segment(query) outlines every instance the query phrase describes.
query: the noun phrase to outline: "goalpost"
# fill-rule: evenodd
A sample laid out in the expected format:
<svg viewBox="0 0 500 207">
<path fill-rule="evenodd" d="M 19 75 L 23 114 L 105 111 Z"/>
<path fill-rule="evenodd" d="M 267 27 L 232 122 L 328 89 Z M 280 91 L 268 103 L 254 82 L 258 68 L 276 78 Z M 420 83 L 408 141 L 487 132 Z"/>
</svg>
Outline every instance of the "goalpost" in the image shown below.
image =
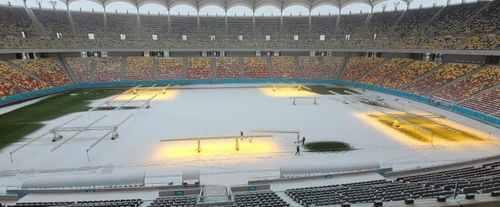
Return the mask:
<svg viewBox="0 0 500 207">
<path fill-rule="evenodd" d="M 304 96 L 302 97 L 291 97 L 289 98 L 293 100 L 292 104 L 295 105 L 297 105 L 297 100 L 305 100 L 311 102 L 313 103 L 311 104 L 318 105 L 318 101 L 317 100 L 321 97 L 312 97 Z"/>
</svg>

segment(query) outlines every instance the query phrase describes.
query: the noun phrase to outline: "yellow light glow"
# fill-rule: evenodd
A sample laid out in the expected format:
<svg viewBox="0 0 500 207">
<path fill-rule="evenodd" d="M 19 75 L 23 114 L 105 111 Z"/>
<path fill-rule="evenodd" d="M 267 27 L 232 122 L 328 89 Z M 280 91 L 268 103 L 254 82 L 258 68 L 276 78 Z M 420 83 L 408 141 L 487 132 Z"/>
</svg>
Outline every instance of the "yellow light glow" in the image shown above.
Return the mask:
<svg viewBox="0 0 500 207">
<path fill-rule="evenodd" d="M 202 140 L 200 145 L 201 147 L 201 151 L 197 152 L 197 141 L 183 141 L 167 143 L 158 148 L 154 156 L 156 160 L 161 159 L 177 159 L 194 158 L 198 159 L 203 158 L 209 158 L 211 159 L 219 157 L 223 158 L 229 155 L 247 155 L 268 153 L 277 151 L 277 144 L 270 140 L 258 140 L 254 139 L 251 143 L 247 140 L 238 140 L 239 150 L 236 150 L 236 141 L 231 139 L 227 140 Z"/>
<path fill-rule="evenodd" d="M 316 96 L 318 95 L 314 93 L 307 90 L 302 87 L 292 87 L 288 86 L 286 87 L 277 86 L 275 87 L 270 87 L 260 88 L 261 92 L 268 96 L 277 97 L 282 97 L 301 96 Z"/>
<path fill-rule="evenodd" d="M 378 130 L 388 135 L 392 138 L 400 142 L 410 146 L 420 146 L 423 144 L 428 144 L 459 147 L 467 145 L 482 146 L 488 145 L 487 139 L 479 134 L 473 133 L 476 131 L 470 131 L 466 128 L 456 127 L 460 125 L 446 125 L 447 128 L 431 122 L 416 118 L 405 119 L 418 126 L 431 132 L 432 136 L 412 125 L 399 121 L 399 127 L 395 127 L 391 125 L 394 121 L 394 118 L 393 118 L 381 113 L 373 113 L 367 114 L 363 113 L 359 113 L 355 116 L 374 127 Z M 398 114 L 398 116 L 406 116 L 403 114 Z"/>
<path fill-rule="evenodd" d="M 120 101 L 129 100 L 133 98 L 135 98 L 132 100 L 139 101 L 144 101 L 149 99 L 153 97 L 158 93 L 160 93 L 152 100 L 172 100 L 178 95 L 179 91 L 180 90 L 167 90 L 163 91 L 159 89 L 140 89 L 142 90 L 137 90 L 137 93 L 135 94 L 131 92 L 121 95 L 120 95 L 115 99 Z"/>
</svg>

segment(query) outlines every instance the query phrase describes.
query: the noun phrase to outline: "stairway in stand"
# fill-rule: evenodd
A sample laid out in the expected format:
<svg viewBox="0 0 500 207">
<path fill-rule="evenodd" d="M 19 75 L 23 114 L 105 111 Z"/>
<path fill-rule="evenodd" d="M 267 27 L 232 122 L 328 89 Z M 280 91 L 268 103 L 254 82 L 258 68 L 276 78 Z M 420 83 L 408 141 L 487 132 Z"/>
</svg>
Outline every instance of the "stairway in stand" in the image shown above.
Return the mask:
<svg viewBox="0 0 500 207">
<path fill-rule="evenodd" d="M 199 198 L 197 202 L 196 206 L 224 206 L 233 204 L 234 200 L 233 199 L 228 193 L 227 187 L 223 185 L 204 185 L 202 188 L 202 194 Z"/>
</svg>

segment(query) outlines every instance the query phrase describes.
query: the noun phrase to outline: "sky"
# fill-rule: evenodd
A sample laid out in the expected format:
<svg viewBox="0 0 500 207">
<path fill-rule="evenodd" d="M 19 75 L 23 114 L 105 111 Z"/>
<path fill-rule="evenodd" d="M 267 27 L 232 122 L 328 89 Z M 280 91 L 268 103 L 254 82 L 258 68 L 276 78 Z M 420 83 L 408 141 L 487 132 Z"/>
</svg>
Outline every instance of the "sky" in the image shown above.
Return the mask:
<svg viewBox="0 0 500 207">
<path fill-rule="evenodd" d="M 106 12 L 129 13 L 137 13 L 155 15 L 165 15 L 168 13 L 166 8 L 157 4 L 146 4 L 140 7 L 138 12 L 134 5 L 123 2 L 114 2 L 106 6 Z M 416 9 L 422 7 L 431 7 L 435 4 L 438 6 L 446 5 L 447 0 L 414 0 L 407 9 L 405 2 L 398 0 L 387 0 L 386 2 L 376 5 L 373 9 L 374 12 L 381 12 L 385 6 L 387 11 L 397 10 Z M 69 8 L 76 11 L 90 11 L 101 12 L 105 9 L 100 5 L 91 1 L 81 0 L 70 3 Z M 27 0 L 27 7 L 38 8 L 40 4 L 42 8 L 53 9 L 52 3 L 56 2 L 56 9 L 66 10 L 66 6 L 63 2 L 52 0 Z M 342 8 L 341 14 L 358 13 L 369 13 L 371 10 L 370 6 L 365 4 L 353 4 Z M 287 7 L 283 11 L 283 16 L 298 16 L 302 15 L 307 16 L 309 12 L 305 7 L 295 5 Z M 179 5 L 171 8 L 170 15 L 196 15 L 196 9 L 187 5 Z M 263 6 L 255 10 L 255 16 L 280 16 L 280 9 L 270 6 Z M 311 10 L 311 15 L 320 15 L 339 14 L 339 9 L 332 6 L 320 6 Z M 236 6 L 227 11 L 227 16 L 252 16 L 252 9 L 242 6 Z M 216 6 L 205 6 L 200 9 L 200 15 L 219 16 L 224 16 L 224 9 Z M 0 0 L 0 4 L 6 5 L 10 4 L 14 6 L 24 6 L 23 0 Z M 450 4 L 461 4 L 463 0 L 450 0 Z M 464 0 L 465 3 L 478 1 L 476 0 Z"/>
</svg>

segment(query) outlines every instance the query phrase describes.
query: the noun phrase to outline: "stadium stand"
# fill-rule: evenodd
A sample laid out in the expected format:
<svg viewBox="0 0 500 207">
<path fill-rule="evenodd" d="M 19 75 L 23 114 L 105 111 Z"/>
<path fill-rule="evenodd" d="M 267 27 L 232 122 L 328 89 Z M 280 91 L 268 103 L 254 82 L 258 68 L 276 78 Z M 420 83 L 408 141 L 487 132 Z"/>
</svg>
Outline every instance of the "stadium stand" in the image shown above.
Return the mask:
<svg viewBox="0 0 500 207">
<path fill-rule="evenodd" d="M 92 33 L 97 35 L 98 36 L 102 34 L 104 34 L 104 17 L 102 13 L 98 13 L 78 12 L 71 12 L 71 15 L 74 21 L 76 27 L 77 33 L 79 33 L 85 35 L 89 33 Z"/>
<path fill-rule="evenodd" d="M 139 23 L 140 27 L 140 30 L 144 36 L 152 37 L 153 33 L 159 36 L 160 39 L 161 35 L 162 34 L 166 34 L 168 31 L 167 24 L 163 23 L 168 21 L 168 20 L 166 16 L 160 16 L 144 15 L 140 15 L 140 19 Z"/>
<path fill-rule="evenodd" d="M 290 189 L 285 193 L 301 205 L 308 206 L 315 206 L 336 205 L 346 203 L 371 203 L 378 200 L 383 201 L 401 201 L 410 198 L 416 199 L 427 198 L 436 198 L 440 196 L 450 197 L 454 194 L 455 186 L 458 182 L 457 191 L 459 194 L 476 193 L 486 193 L 500 189 L 500 172 L 498 169 L 498 162 L 491 163 L 479 166 L 467 167 L 457 169 L 396 178 L 394 181 L 384 180 L 378 180 L 344 184 Z"/>
<path fill-rule="evenodd" d="M 42 89 L 48 88 L 51 87 L 47 84 L 39 80 L 25 74 L 14 69 L 9 65 L 6 63 L 2 61 L 0 61 L 0 74 L 2 78 L 8 81 L 19 87 L 29 91 L 34 91 Z"/>
<path fill-rule="evenodd" d="M 323 65 L 324 75 L 325 79 L 336 79 L 336 75 L 338 74 L 341 69 L 342 66 L 341 65 L 345 57 L 341 56 L 329 56 L 323 58 Z"/>
<path fill-rule="evenodd" d="M 293 56 L 280 56 L 276 57 L 272 57 L 272 77 L 275 78 L 294 78 L 296 75 L 295 71 L 296 71 L 295 63 L 294 58 Z"/>
<path fill-rule="evenodd" d="M 239 67 L 239 58 L 235 57 L 219 57 L 217 58 L 216 59 L 216 78 L 226 79 L 229 78 L 240 78 L 241 76 L 241 71 Z"/>
<path fill-rule="evenodd" d="M 417 48 L 423 38 L 423 37 L 419 36 L 420 32 L 424 30 L 427 25 L 428 21 L 441 9 L 439 8 L 424 8 L 426 9 L 410 10 L 406 11 L 405 14 L 401 20 L 397 25 L 397 29 L 394 30 L 397 36 L 395 38 L 394 45 L 391 47 L 398 48 Z"/>
<path fill-rule="evenodd" d="M 183 69 L 183 62 L 182 58 L 161 58 L 159 59 L 158 68 L 158 79 L 162 80 L 166 80 L 175 79 L 173 80 L 180 79 L 184 79 L 185 75 Z"/>
<path fill-rule="evenodd" d="M 283 27 L 282 38 L 288 39 L 292 39 L 294 35 L 298 35 L 299 39 L 308 38 L 309 38 L 310 34 L 307 29 L 303 29 L 309 27 L 309 20 L 306 18 L 288 17 L 284 17 L 283 20 Z M 283 33 L 285 34 L 283 37 Z"/>
<path fill-rule="evenodd" d="M 211 59 L 212 58 L 202 57 L 192 57 L 188 59 L 187 78 L 190 79 L 208 79 L 212 78 Z"/>
<path fill-rule="evenodd" d="M 152 69 L 153 63 L 153 58 L 149 57 L 128 57 L 127 60 L 127 69 L 125 75 L 125 80 L 133 81 L 148 80 L 152 80 L 153 78 L 153 73 Z"/>
<path fill-rule="evenodd" d="M 498 43 L 499 41 L 500 43 L 500 37 L 497 35 L 493 34 L 490 34 L 486 35 L 474 35 L 466 39 L 466 42 L 462 45 L 458 45 L 457 48 L 462 49 L 470 49 L 474 50 L 487 49 L 492 49 L 494 50 L 499 48 Z"/>
<path fill-rule="evenodd" d="M 453 194 L 453 192 L 449 190 L 438 190 L 434 189 L 430 186 L 423 185 L 416 183 L 407 184 L 400 182 L 393 182 L 382 180 L 376 180 L 367 182 L 351 183 L 346 185 L 324 186 L 315 187 L 303 189 L 291 189 L 286 191 L 287 194 L 297 202 L 305 206 L 315 206 L 336 205 L 346 203 L 370 203 L 377 200 L 386 201 L 392 201 L 403 200 L 407 198 L 430 198 L 445 195 L 449 196 Z"/>
<path fill-rule="evenodd" d="M 469 179 L 473 178 L 489 176 L 498 174 L 495 169 L 479 167 L 473 167 L 462 168 L 455 170 L 449 170 L 441 172 L 431 173 L 421 175 L 401 177 L 396 179 L 397 181 L 406 182 L 439 182 L 449 180 L 453 181 L 459 179 L 465 179 L 463 178 Z"/>
<path fill-rule="evenodd" d="M 0 5 L 0 26 L 3 28 L 0 30 L 0 34 L 2 37 L 11 36 L 17 37 L 21 37 L 21 32 L 25 32 L 29 36 L 33 31 L 32 27 L 32 23 L 29 17 L 24 8 L 6 7 Z M 21 45 L 16 45 L 19 46 Z"/>
<path fill-rule="evenodd" d="M 230 207 L 251 207 L 253 206 L 270 207 L 278 206 L 283 207 L 287 207 L 291 205 L 287 203 L 282 199 L 274 192 L 270 191 L 254 191 L 256 192 L 243 193 L 234 195 L 234 199 L 235 203 Z"/>
<path fill-rule="evenodd" d="M 500 66 L 487 66 L 487 67 L 472 75 L 455 83 L 448 87 L 442 89 L 431 95 L 434 97 L 441 99 L 448 100 L 453 102 L 461 100 L 471 96 L 483 90 L 494 86 L 500 84 Z"/>
<path fill-rule="evenodd" d="M 255 21 L 255 28 L 256 36 L 253 38 L 264 40 L 266 35 L 268 35 L 273 39 L 279 37 L 280 33 L 280 29 L 281 27 L 279 18 L 263 17 L 261 18 L 256 18 Z"/>
<path fill-rule="evenodd" d="M 2 81 L 0 81 L 0 98 L 4 98 L 3 97 L 12 95 L 20 93 L 25 92 L 25 91 L 17 87 L 10 83 Z"/>
<path fill-rule="evenodd" d="M 92 71 L 92 58 L 67 58 L 65 59 L 69 66 L 71 70 L 73 75 L 73 79 L 77 82 L 93 82 L 95 77 L 94 71 Z"/>
<path fill-rule="evenodd" d="M 402 87 L 408 84 L 412 81 L 414 80 L 421 75 L 422 75 L 431 70 L 439 65 L 440 64 L 436 62 L 416 61 L 415 61 L 407 67 L 397 72 L 389 77 L 387 77 L 379 84 L 384 87 L 397 89 Z"/>
<path fill-rule="evenodd" d="M 209 17 L 200 17 L 199 19 L 200 25 L 200 29 L 205 32 L 199 34 L 198 38 L 207 39 L 209 39 L 212 35 L 218 38 L 225 34 L 225 19 L 221 18 Z"/>
<path fill-rule="evenodd" d="M 60 86 L 69 84 L 69 80 L 67 74 L 63 71 L 62 67 L 58 64 L 56 60 L 51 58 L 45 58 L 41 59 L 36 59 L 24 60 L 16 59 L 11 61 L 20 66 L 43 81 L 48 83 L 54 86 Z"/>
<path fill-rule="evenodd" d="M 458 78 L 470 72 L 479 67 L 479 65 L 469 64 L 460 64 L 450 63 L 437 70 L 433 73 L 426 76 L 416 81 L 405 89 L 406 91 L 421 94 L 427 94 L 449 82 Z"/>
<path fill-rule="evenodd" d="M 120 34 L 124 34 L 128 36 L 137 37 L 138 35 L 138 27 L 137 16 L 132 15 L 118 14 L 108 13 L 110 14 L 106 14 L 107 26 L 107 33 L 105 33 L 109 36 L 118 38 Z"/>
<path fill-rule="evenodd" d="M 444 40 L 453 38 L 444 38 L 443 35 L 451 35 L 455 36 L 458 34 L 457 30 L 463 29 L 463 23 L 473 16 L 478 10 L 486 4 L 484 1 L 479 3 L 459 5 L 461 6 L 451 5 L 443 8 L 439 15 L 435 20 L 430 22 L 427 27 L 424 27 L 422 33 L 423 34 L 431 37 L 434 36 L 434 38 L 429 38 L 429 42 L 422 47 L 426 48 L 456 48 L 456 41 L 442 41 Z"/>
<path fill-rule="evenodd" d="M 183 206 L 187 206 L 191 207 L 196 205 L 197 197 L 195 196 L 173 196 L 169 197 L 160 197 L 154 200 L 149 206 L 150 207 L 166 207 Z"/>
<path fill-rule="evenodd" d="M 500 88 L 497 88 L 497 89 L 476 95 L 469 99 L 460 102 L 460 106 L 461 105 L 465 107 L 470 108 L 483 113 L 492 115 L 493 116 L 500 117 Z"/>
<path fill-rule="evenodd" d="M 319 59 L 318 57 L 304 56 L 300 57 L 298 57 L 300 68 L 301 73 L 301 77 L 307 79 L 321 79 L 323 74 Z"/>
<path fill-rule="evenodd" d="M 102 82 L 119 81 L 120 79 L 120 73 L 122 57 L 108 57 L 104 58 L 101 58 L 97 59 L 97 65 L 95 73 L 96 75 L 96 82 Z"/>
<path fill-rule="evenodd" d="M 411 62 L 412 61 L 411 59 L 399 58 L 394 58 L 389 60 L 379 67 L 374 69 L 374 70 L 367 74 L 362 77 L 359 81 L 360 82 L 365 84 L 369 84 L 373 85 L 381 81 L 385 77 L 398 69 L 403 66 Z"/>
<path fill-rule="evenodd" d="M 197 27 L 197 19 L 196 17 L 176 16 L 171 16 L 170 19 L 171 23 L 170 31 L 173 36 L 174 37 L 178 40 L 180 40 L 182 35 L 187 35 L 188 39 L 194 38 L 196 33 Z"/>
<path fill-rule="evenodd" d="M 245 40 L 253 38 L 252 36 L 252 32 L 248 30 L 250 29 L 248 28 L 253 28 L 253 22 L 252 17 L 240 17 L 236 18 L 228 18 L 227 20 L 228 28 L 232 28 L 227 30 L 226 40 L 227 39 L 237 39 L 239 35 L 243 35 L 243 40 Z"/>
<path fill-rule="evenodd" d="M 254 22 L 252 17 L 197 17 L 170 15 L 170 25 L 167 17 L 159 16 L 109 13 L 105 19 L 102 13 L 94 13 L 71 11 L 69 15 L 64 11 L 57 11 L 34 9 L 35 16 L 41 24 L 40 28 L 32 22 L 24 8 L 2 6 L 2 16 L 7 17 L 16 17 L 14 21 L 4 21 L 0 23 L 6 29 L 0 32 L 3 38 L 0 42 L 2 48 L 142 48 L 160 47 L 177 48 L 221 48 L 225 47 L 238 48 L 360 48 L 411 48 L 454 49 L 481 49 L 494 50 L 498 48 L 498 30 L 495 23 L 499 19 L 498 1 L 451 5 L 445 8 L 439 7 L 385 12 L 371 14 L 356 14 L 336 16 L 300 17 L 257 17 Z M 56 38 L 54 32 L 63 32 L 63 39 Z M 88 33 L 95 34 L 95 40 L 88 40 Z M 119 34 L 124 34 L 128 37 L 123 42 L 119 38 Z M 153 41 L 152 34 L 159 35 L 159 40 Z M 319 35 L 325 35 L 325 41 L 319 41 Z M 188 40 L 180 41 L 182 35 L 186 35 Z M 293 40 L 292 35 L 298 35 L 300 40 Z M 243 41 L 237 40 L 238 35 L 243 35 Z M 26 32 L 26 38 L 21 37 L 21 32 Z M 266 34 L 270 36 L 271 40 L 265 41 Z M 209 40 L 212 35 L 216 36 L 216 40 Z M 328 28 L 323 25 L 333 25 Z M 336 28 L 337 18 L 339 22 Z"/>
<path fill-rule="evenodd" d="M 352 15 L 341 15 L 340 18 L 340 23 L 338 28 L 336 28 L 336 37 L 345 38 L 345 35 L 350 35 L 348 34 L 354 35 L 358 32 L 362 25 L 364 25 L 366 19 L 367 19 L 368 15 L 364 14 L 354 14 Z"/>
<path fill-rule="evenodd" d="M 291 205 L 287 203 L 274 192 L 265 190 L 263 191 L 257 191 L 241 193 L 236 193 L 233 195 L 234 199 L 234 203 L 231 205 L 221 205 L 227 207 L 252 207 L 256 206 L 265 207 L 273 207 L 277 206 L 284 207 Z M 171 196 L 167 197 L 160 197 L 154 200 L 149 206 L 152 207 L 163 207 L 186 206 L 196 206 L 198 198 L 197 196 Z"/>
<path fill-rule="evenodd" d="M 68 34 L 72 35 L 74 33 L 73 32 L 70 25 L 71 25 L 70 20 L 69 22 L 68 12 L 64 11 L 51 10 L 37 9 L 33 9 L 33 11 L 37 18 L 43 25 L 48 31 L 50 36 L 54 38 L 57 38 L 56 33 L 60 33 L 64 35 Z"/>
<path fill-rule="evenodd" d="M 265 78 L 269 77 L 268 68 L 268 62 L 267 64 L 268 58 L 266 57 L 245 57 L 243 58 L 244 64 L 244 77 L 247 78 Z"/>
<path fill-rule="evenodd" d="M 80 201 L 72 202 L 74 201 L 60 202 L 19 202 L 15 204 L 17 205 L 7 205 L 10 207 L 35 207 L 56 206 L 79 207 L 84 207 L 105 206 L 128 207 L 139 207 L 144 202 L 140 199 L 121 199 L 119 200 L 110 200 L 88 201 Z"/>
<path fill-rule="evenodd" d="M 404 12 L 396 11 L 394 12 L 387 12 L 375 13 L 373 14 L 369 25 L 368 26 L 368 30 L 369 37 L 372 35 L 376 34 L 376 38 L 389 37 L 389 36 L 393 29 L 395 21 L 393 20 L 397 20 L 403 13 Z"/>
<path fill-rule="evenodd" d="M 347 81 L 355 81 L 363 75 L 365 74 L 382 62 L 384 60 L 383 58 L 367 57 L 352 57 L 347 64 L 341 76 L 341 79 Z"/>
<path fill-rule="evenodd" d="M 472 20 L 467 22 L 463 22 L 466 24 L 460 29 L 466 33 L 476 34 L 480 33 L 491 34 L 498 34 L 498 25 L 497 23 L 500 19 L 500 2 L 496 1 L 489 1 L 488 6 L 478 12 L 476 16 L 472 18 Z M 459 8 L 460 10 L 463 8 Z"/>
</svg>

